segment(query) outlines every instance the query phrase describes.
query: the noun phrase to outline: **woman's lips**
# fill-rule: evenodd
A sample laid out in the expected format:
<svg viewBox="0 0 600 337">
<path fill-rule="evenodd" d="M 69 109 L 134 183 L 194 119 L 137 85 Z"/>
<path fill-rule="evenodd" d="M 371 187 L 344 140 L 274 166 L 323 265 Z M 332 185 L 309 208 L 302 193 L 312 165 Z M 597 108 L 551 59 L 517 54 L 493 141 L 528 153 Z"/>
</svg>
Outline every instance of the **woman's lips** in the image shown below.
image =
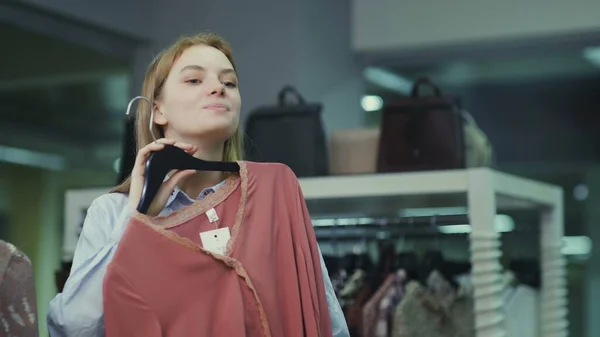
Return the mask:
<svg viewBox="0 0 600 337">
<path fill-rule="evenodd" d="M 228 110 L 228 107 L 226 105 L 220 104 L 209 104 L 204 107 L 205 109 L 217 111 L 224 111 Z"/>
</svg>

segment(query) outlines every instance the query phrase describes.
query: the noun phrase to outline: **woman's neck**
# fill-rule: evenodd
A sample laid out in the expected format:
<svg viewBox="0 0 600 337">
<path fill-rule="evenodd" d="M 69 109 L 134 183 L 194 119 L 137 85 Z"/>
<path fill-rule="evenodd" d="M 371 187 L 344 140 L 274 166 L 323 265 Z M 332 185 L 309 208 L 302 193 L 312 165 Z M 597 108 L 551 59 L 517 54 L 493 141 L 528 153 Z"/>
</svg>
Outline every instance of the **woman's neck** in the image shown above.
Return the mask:
<svg viewBox="0 0 600 337">
<path fill-rule="evenodd" d="M 223 172 L 203 171 L 199 171 L 194 174 L 183 179 L 180 183 L 178 187 L 188 196 L 193 199 L 197 198 L 200 193 L 205 189 L 216 185 L 223 180 L 224 177 Z"/>
<path fill-rule="evenodd" d="M 223 172 L 215 171 L 199 171 L 183 179 L 178 186 L 188 196 L 194 199 L 205 189 L 213 186 L 221 182 L 224 178 Z M 197 158 L 209 161 L 223 161 L 223 155 L 224 145 L 207 147 L 196 143 L 198 149 L 194 155 Z"/>
</svg>

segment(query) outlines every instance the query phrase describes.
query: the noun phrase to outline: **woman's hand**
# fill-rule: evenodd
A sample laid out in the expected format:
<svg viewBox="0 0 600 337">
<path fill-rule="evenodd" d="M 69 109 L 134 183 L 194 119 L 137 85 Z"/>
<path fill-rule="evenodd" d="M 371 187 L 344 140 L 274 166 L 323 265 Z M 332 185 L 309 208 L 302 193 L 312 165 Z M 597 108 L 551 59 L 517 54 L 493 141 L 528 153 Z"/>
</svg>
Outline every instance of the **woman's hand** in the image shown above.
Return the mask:
<svg viewBox="0 0 600 337">
<path fill-rule="evenodd" d="M 177 146 L 189 154 L 194 154 L 198 148 L 194 145 L 178 142 L 174 140 L 163 138 L 149 144 L 138 151 L 131 176 L 131 184 L 129 194 L 129 204 L 132 210 L 136 209 L 141 197 L 144 182 L 145 168 L 146 161 L 150 153 L 154 151 L 159 151 L 163 149 L 165 144 Z M 196 170 L 176 170 L 170 173 L 169 179 L 162 183 L 148 210 L 147 215 L 152 216 L 158 215 L 163 209 L 170 195 L 178 184 L 182 179 L 193 174 Z"/>
</svg>

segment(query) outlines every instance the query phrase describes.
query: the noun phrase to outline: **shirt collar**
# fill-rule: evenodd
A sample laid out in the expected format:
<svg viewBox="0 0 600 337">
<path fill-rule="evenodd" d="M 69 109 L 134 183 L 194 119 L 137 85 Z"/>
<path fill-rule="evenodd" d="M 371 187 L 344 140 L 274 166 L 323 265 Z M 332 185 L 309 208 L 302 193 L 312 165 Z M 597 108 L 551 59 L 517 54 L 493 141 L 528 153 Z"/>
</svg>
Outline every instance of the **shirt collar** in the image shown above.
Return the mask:
<svg viewBox="0 0 600 337">
<path fill-rule="evenodd" d="M 208 194 L 213 193 L 225 183 L 225 179 L 214 186 L 203 189 L 196 198 L 195 200 L 189 196 L 178 187 L 176 186 L 166 203 L 165 207 L 169 207 L 177 198 L 184 198 L 191 202 L 202 199 Z M 169 178 L 165 177 L 165 181 Z"/>
</svg>

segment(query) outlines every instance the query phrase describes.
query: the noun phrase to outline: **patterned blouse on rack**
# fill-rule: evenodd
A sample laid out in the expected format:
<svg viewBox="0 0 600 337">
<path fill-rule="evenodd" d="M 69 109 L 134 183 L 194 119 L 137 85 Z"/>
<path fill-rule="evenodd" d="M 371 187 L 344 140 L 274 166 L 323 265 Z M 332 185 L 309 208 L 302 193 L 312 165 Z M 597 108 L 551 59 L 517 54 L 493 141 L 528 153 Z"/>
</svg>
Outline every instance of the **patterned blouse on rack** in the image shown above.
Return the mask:
<svg viewBox="0 0 600 337">
<path fill-rule="evenodd" d="M 0 335 L 10 337 L 16 336 L 25 337 L 38 336 L 38 326 L 37 321 L 35 289 L 34 283 L 33 270 L 31 263 L 27 256 L 13 245 L 4 241 L 0 240 Z"/>
</svg>

